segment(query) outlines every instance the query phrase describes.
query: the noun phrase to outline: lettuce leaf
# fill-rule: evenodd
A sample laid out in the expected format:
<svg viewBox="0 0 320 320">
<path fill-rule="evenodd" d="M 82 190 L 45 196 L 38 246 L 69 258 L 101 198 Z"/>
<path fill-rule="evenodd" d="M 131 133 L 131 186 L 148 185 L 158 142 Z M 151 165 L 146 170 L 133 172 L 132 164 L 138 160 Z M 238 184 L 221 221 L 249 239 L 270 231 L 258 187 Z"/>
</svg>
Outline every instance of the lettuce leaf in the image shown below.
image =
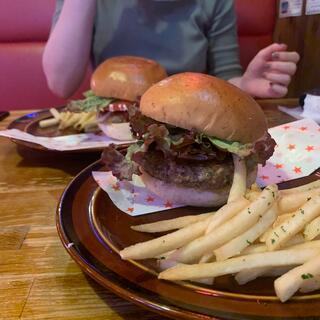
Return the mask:
<svg viewBox="0 0 320 320">
<path fill-rule="evenodd" d="M 115 145 L 110 145 L 104 149 L 102 154 L 101 159 L 104 164 L 107 171 L 112 171 L 113 175 L 120 180 L 132 180 L 132 175 L 135 174 L 141 175 L 137 164 L 130 159 L 133 153 L 139 151 L 139 146 L 137 145 L 130 146 L 128 150 L 129 154 L 128 156 L 124 156 L 122 153 L 117 150 Z"/>
<path fill-rule="evenodd" d="M 99 111 L 103 109 L 116 99 L 111 98 L 107 98 L 99 97 L 94 94 L 92 90 L 90 90 L 83 93 L 83 94 L 85 98 L 83 99 L 70 101 L 67 106 L 67 110 L 74 112 L 84 112 Z"/>
<path fill-rule="evenodd" d="M 206 136 L 207 139 L 214 145 L 220 149 L 224 150 L 237 155 L 243 158 L 244 157 L 248 156 L 253 152 L 254 146 L 252 143 L 243 144 L 239 142 L 232 142 L 210 136 Z"/>
<path fill-rule="evenodd" d="M 255 158 L 255 161 L 264 164 L 274 151 L 275 142 L 268 132 L 256 142 L 244 144 L 236 141 L 228 141 L 191 130 L 184 129 L 163 123 L 157 121 L 141 114 L 140 110 L 136 106 L 132 106 L 128 109 L 131 128 L 135 137 L 139 140 L 139 150 L 130 153 L 130 155 L 127 159 L 132 158 L 132 155 L 141 154 L 147 151 L 149 147 L 163 152 L 166 157 L 178 158 L 188 160 L 212 160 L 223 161 L 228 155 L 228 153 L 233 153 L 243 158 L 250 156 Z"/>
</svg>

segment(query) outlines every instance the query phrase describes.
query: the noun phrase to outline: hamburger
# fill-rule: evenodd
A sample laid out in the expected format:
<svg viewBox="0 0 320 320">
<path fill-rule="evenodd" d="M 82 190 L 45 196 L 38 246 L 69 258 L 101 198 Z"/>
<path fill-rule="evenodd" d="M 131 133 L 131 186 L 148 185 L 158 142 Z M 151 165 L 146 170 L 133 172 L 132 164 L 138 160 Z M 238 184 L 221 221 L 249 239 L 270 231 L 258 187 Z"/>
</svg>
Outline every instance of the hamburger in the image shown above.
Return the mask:
<svg viewBox="0 0 320 320">
<path fill-rule="evenodd" d="M 180 73 L 167 78 L 150 87 L 143 95 L 140 102 L 140 110 L 134 107 L 129 109 L 129 118 L 132 132 L 137 142 L 128 148 L 126 156 L 111 146 L 104 150 L 102 157 L 107 169 L 112 171 L 114 175 L 120 179 L 131 180 L 134 173 L 140 175 L 147 188 L 156 194 L 175 203 L 197 206 L 217 206 L 225 203 L 233 181 L 234 166 L 232 158 L 233 153 L 245 160 L 247 171 L 247 184 L 251 185 L 256 179 L 258 163 L 263 164 L 273 154 L 275 143 L 267 131 L 267 123 L 263 112 L 255 100 L 239 89 L 225 81 L 208 75 L 195 73 Z"/>
<path fill-rule="evenodd" d="M 101 130 L 109 137 L 119 140 L 130 140 L 132 137 L 130 130 L 127 111 L 128 107 L 134 105 L 138 108 L 140 99 L 144 92 L 153 84 L 163 79 L 167 76 L 165 69 L 155 61 L 141 57 L 129 56 L 118 56 L 106 60 L 98 66 L 92 75 L 90 84 L 91 90 L 84 93 L 86 99 L 71 101 L 68 105 L 65 111 L 73 113 L 94 113 L 96 120 L 92 122 L 91 131 L 96 131 Z"/>
</svg>

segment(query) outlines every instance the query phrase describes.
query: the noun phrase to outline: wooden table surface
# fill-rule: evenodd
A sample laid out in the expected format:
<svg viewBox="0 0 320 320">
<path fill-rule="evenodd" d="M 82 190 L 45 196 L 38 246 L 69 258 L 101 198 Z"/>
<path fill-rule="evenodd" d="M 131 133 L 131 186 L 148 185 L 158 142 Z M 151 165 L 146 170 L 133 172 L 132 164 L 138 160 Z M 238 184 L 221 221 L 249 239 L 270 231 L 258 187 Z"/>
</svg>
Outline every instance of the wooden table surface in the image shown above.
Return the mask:
<svg viewBox="0 0 320 320">
<path fill-rule="evenodd" d="M 164 318 L 141 308 L 116 296 L 93 281 L 81 272 L 80 268 L 69 256 L 61 244 L 56 232 L 55 223 L 55 213 L 60 195 L 68 183 L 80 170 L 99 158 L 99 154 L 59 156 L 55 153 L 43 153 L 19 147 L 8 139 L 0 138 L 0 282 L 0 319 L 12 320 L 17 319 L 150 319 L 158 320 Z M 269 120 L 270 126 L 292 121 L 291 117 L 277 111 L 274 106 L 278 104 L 287 105 L 296 105 L 296 100 L 264 101 L 262 104 Z M 5 129 L 10 122 L 28 111 L 12 111 L 10 117 L 0 122 L 0 130 Z"/>
</svg>

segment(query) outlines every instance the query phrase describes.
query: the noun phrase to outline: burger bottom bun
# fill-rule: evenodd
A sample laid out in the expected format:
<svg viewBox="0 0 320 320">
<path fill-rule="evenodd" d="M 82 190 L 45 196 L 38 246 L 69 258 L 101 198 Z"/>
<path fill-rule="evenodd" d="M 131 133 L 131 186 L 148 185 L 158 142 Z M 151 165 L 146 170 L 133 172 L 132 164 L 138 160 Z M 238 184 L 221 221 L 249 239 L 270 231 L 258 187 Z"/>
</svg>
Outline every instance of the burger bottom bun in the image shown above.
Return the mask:
<svg viewBox="0 0 320 320">
<path fill-rule="evenodd" d="M 128 122 L 124 122 L 126 123 L 112 123 L 108 124 L 102 123 L 98 123 L 98 125 L 102 132 L 107 136 L 113 139 L 123 141 L 134 141 L 130 128 L 130 126 Z"/>
<path fill-rule="evenodd" d="M 169 201 L 176 204 L 182 204 L 199 207 L 213 207 L 220 206 L 226 203 L 228 198 L 229 193 L 231 186 L 229 186 L 223 189 L 215 190 L 205 190 L 194 188 L 190 188 L 168 183 L 153 177 L 147 173 L 140 166 L 140 170 L 142 173 L 141 178 L 147 188 L 154 193 L 160 197 Z M 251 186 L 255 182 L 257 173 L 257 165 L 255 169 L 248 173 L 247 180 L 247 186 Z"/>
</svg>

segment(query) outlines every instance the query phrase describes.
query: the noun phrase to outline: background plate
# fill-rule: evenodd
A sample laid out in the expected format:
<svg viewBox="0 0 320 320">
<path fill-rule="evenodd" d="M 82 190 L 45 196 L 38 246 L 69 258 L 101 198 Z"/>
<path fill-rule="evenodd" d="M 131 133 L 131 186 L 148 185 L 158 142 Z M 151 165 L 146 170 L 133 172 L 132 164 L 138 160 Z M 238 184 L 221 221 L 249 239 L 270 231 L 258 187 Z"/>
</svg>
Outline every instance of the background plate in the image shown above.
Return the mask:
<svg viewBox="0 0 320 320">
<path fill-rule="evenodd" d="M 45 128 L 40 128 L 39 123 L 40 121 L 45 119 L 52 118 L 52 115 L 48 109 L 30 113 L 16 119 L 8 125 L 8 129 L 18 129 L 24 132 L 37 136 L 50 137 L 54 137 L 75 134 L 79 133 L 72 128 L 68 128 L 62 131 L 58 130 L 58 125 Z M 64 151 L 60 151 L 56 150 L 48 149 L 41 145 L 37 144 L 16 139 L 10 139 L 17 144 L 25 147 L 41 151 L 45 151 L 57 153 L 93 153 L 100 152 L 105 148 L 92 148 L 76 150 Z M 129 144 L 124 144 L 120 147 L 127 147 Z M 61 106 L 58 110 L 63 108 Z"/>
</svg>

